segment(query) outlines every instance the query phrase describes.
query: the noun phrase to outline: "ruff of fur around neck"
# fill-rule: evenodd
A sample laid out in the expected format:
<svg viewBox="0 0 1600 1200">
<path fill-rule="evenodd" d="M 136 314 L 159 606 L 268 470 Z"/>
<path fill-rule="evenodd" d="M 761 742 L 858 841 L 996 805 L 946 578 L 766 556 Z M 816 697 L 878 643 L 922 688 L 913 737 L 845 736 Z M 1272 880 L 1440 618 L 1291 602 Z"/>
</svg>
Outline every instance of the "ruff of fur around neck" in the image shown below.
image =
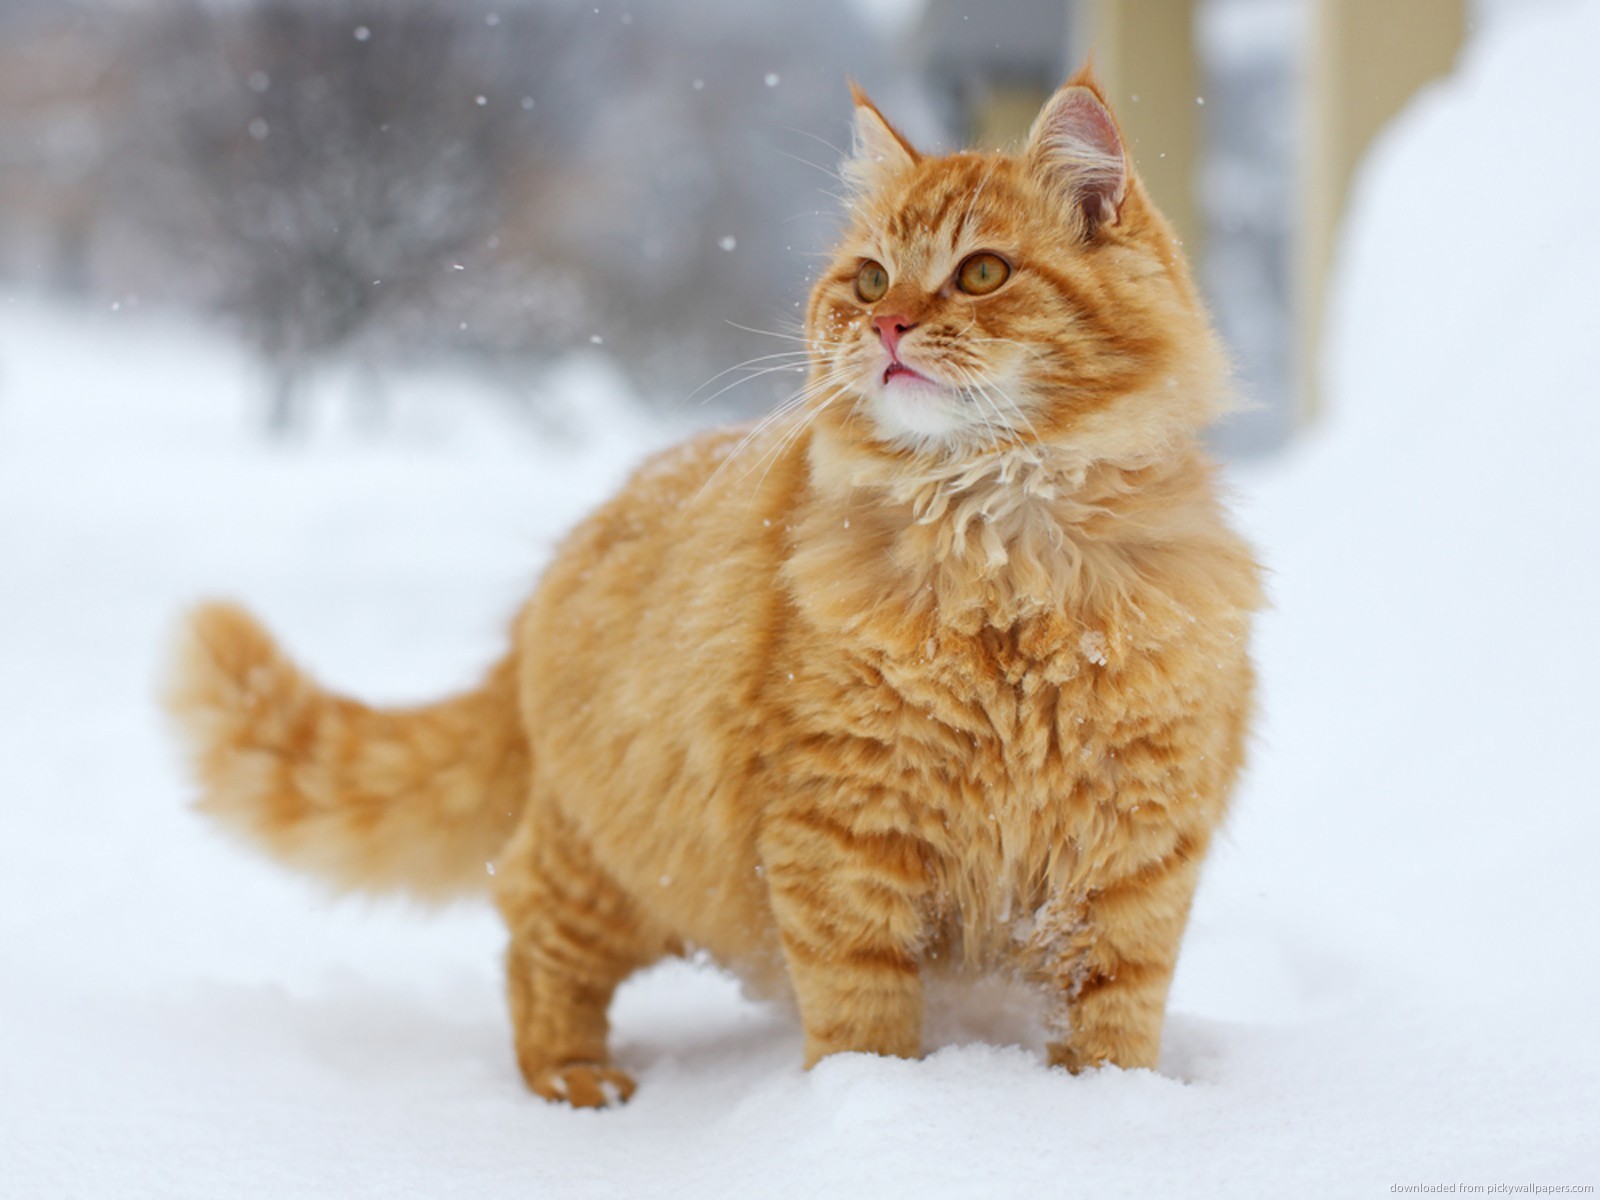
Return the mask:
<svg viewBox="0 0 1600 1200">
<path fill-rule="evenodd" d="M 1150 549 L 1181 533 L 1181 510 L 1146 505 L 1129 470 L 1077 463 L 1024 447 L 958 460 L 908 463 L 855 452 L 822 436 L 812 444 L 809 457 L 816 498 L 789 575 L 803 604 L 847 628 L 896 622 L 927 636 L 944 629 L 971 635 L 986 626 L 1003 630 L 1037 618 L 1073 618 L 1068 624 L 1103 621 L 1125 604 L 1149 605 L 1151 591 L 1165 591 Z M 1155 467 L 1144 470 L 1162 478 L 1167 501 L 1188 490 Z M 827 598 L 812 604 L 802 589 L 825 581 Z"/>
</svg>

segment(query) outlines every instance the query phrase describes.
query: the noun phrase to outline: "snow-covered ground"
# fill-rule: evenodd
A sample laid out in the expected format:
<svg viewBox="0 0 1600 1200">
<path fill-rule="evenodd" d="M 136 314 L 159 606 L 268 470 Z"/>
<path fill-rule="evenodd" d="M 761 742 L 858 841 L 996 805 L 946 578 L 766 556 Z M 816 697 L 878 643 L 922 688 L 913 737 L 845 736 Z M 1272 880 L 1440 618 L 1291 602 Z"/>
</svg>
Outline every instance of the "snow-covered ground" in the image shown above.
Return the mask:
<svg viewBox="0 0 1600 1200">
<path fill-rule="evenodd" d="M 1163 1070 L 1071 1078 L 1040 1066 L 1024 1014 L 993 990 L 942 1002 L 924 1062 L 840 1058 L 801 1073 L 798 1030 L 708 967 L 674 964 L 629 984 L 616 1007 L 617 1052 L 642 1083 L 636 1101 L 615 1113 L 575 1113 L 532 1100 L 516 1076 L 499 988 L 500 929 L 487 907 L 436 912 L 336 901 L 217 838 L 183 807 L 186 788 L 151 697 L 165 635 L 185 602 L 209 593 L 245 597 L 330 684 L 385 702 L 424 698 L 473 680 L 556 537 L 671 430 L 638 416 L 601 363 L 575 363 L 548 385 L 577 398 L 583 415 L 569 442 L 540 441 L 447 378 L 406 380 L 393 429 L 375 440 L 327 424 L 296 449 L 267 448 L 250 435 L 246 364 L 209 337 L 147 317 L 0 303 L 0 1196 L 38 1197 L 1386 1195 L 1395 1184 L 1600 1184 L 1596 949 L 1600 710 L 1600 357 L 1594 279 L 1600 276 L 1600 84 L 1592 69 L 1600 2 L 1503 24 L 1385 137 L 1359 189 L 1334 316 L 1328 422 L 1286 458 L 1239 481 L 1241 515 L 1276 573 L 1259 643 L 1265 703 L 1256 759 L 1228 835 L 1211 859 L 1174 991 Z"/>
</svg>

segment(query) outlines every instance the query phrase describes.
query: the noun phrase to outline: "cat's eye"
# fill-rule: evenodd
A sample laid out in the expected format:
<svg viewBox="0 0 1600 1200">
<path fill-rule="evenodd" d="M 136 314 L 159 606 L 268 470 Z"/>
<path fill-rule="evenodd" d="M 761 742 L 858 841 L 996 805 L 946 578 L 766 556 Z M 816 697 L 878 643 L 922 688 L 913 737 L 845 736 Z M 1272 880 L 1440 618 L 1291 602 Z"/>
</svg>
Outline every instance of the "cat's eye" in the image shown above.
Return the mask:
<svg viewBox="0 0 1600 1200">
<path fill-rule="evenodd" d="M 858 297 L 864 302 L 871 303 L 878 301 L 887 293 L 889 281 L 888 271 L 881 264 L 868 259 L 861 266 L 856 277 L 855 286 Z"/>
<path fill-rule="evenodd" d="M 1010 273 L 1010 267 L 1000 256 L 989 252 L 980 252 L 970 256 L 960 265 L 956 280 L 958 287 L 964 292 L 971 295 L 983 295 L 994 291 L 1006 281 Z"/>
</svg>

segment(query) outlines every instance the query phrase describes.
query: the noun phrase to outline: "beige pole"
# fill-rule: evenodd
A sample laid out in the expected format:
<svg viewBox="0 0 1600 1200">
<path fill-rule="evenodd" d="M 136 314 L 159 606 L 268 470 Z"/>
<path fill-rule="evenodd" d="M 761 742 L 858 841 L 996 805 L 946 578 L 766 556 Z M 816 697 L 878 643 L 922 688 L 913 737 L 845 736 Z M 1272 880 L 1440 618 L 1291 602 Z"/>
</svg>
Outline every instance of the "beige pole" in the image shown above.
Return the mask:
<svg viewBox="0 0 1600 1200">
<path fill-rule="evenodd" d="M 1296 224 L 1298 404 L 1300 420 L 1308 421 L 1318 412 L 1321 338 L 1328 278 L 1353 174 L 1377 132 L 1395 116 L 1422 85 L 1451 71 L 1466 28 L 1463 0 L 1316 0 L 1306 61 L 1306 133 L 1302 163 L 1300 212 Z"/>
</svg>

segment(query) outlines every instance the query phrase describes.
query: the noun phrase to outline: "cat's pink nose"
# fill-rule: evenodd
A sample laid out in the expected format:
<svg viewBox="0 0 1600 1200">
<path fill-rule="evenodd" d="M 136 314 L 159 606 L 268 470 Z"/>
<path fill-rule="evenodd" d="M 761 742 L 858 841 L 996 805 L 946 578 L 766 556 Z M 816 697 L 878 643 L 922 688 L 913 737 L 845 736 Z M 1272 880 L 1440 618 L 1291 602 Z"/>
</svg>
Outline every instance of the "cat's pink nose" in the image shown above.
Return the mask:
<svg viewBox="0 0 1600 1200">
<path fill-rule="evenodd" d="M 887 315 L 874 317 L 872 322 L 878 329 L 882 342 L 892 357 L 898 358 L 897 349 L 898 343 L 902 335 L 914 327 L 909 318 L 903 315 Z"/>
</svg>

